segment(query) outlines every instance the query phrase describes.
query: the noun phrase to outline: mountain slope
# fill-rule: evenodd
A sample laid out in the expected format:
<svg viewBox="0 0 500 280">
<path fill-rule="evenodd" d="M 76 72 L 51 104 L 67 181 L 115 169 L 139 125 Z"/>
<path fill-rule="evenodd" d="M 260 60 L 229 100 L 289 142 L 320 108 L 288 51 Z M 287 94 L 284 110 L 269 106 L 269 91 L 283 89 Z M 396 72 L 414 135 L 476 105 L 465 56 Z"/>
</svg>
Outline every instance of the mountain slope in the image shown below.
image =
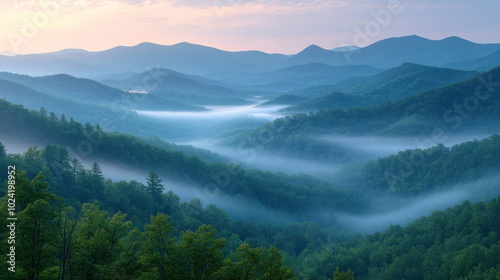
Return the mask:
<svg viewBox="0 0 500 280">
<path fill-rule="evenodd" d="M 353 94 L 360 94 L 373 97 L 382 101 L 400 99 L 421 92 L 431 89 L 437 88 L 476 76 L 478 73 L 474 71 L 463 71 L 452 69 L 433 67 L 409 63 L 405 63 L 397 67 L 387 70 L 382 73 L 368 77 L 352 78 L 337 84 L 337 89 L 343 92 Z"/>
<path fill-rule="evenodd" d="M 461 69 L 472 70 L 483 71 L 487 71 L 493 68 L 500 66 L 500 50 L 499 50 L 487 56 L 476 59 L 460 61 L 459 62 L 451 63 L 448 66 L 452 68 Z"/>
<path fill-rule="evenodd" d="M 393 102 L 387 102 L 376 106 L 361 108 L 350 108 L 346 110 L 334 110 L 320 111 L 310 115 L 299 114 L 276 120 L 254 131 L 240 135 L 230 140 L 238 144 L 240 148 L 251 148 L 258 144 L 260 149 L 286 154 L 294 154 L 302 158 L 340 161 L 349 159 L 350 155 L 343 147 L 316 139 L 325 135 L 392 136 L 410 136 L 433 137 L 438 139 L 467 131 L 490 133 L 498 132 L 498 125 L 500 121 L 500 87 L 496 81 L 500 81 L 500 67 L 468 80 L 418 94 Z M 271 134 L 271 138 L 262 140 L 262 136 Z"/>
<path fill-rule="evenodd" d="M 229 88 L 216 81 L 197 76 L 189 75 L 167 69 L 157 68 L 149 71 L 138 74 L 123 80 L 104 80 L 103 82 L 109 85 L 127 90 L 145 92 L 149 95 L 194 105 L 238 105 L 249 104 L 252 103 L 243 98 L 247 97 L 251 97 L 253 93 Z"/>
<path fill-rule="evenodd" d="M 202 107 L 185 104 L 156 96 L 144 95 L 138 95 L 127 92 L 111 87 L 105 85 L 89 79 L 77 78 L 65 74 L 51 75 L 53 76 L 34 77 L 9 73 L 5 72 L 0 72 L 0 79 L 3 79 L 18 83 L 31 88 L 35 90 L 60 99 L 65 99 L 68 103 L 75 102 L 99 105 L 114 106 L 119 103 L 123 108 L 128 104 L 129 109 L 152 110 L 189 111 L 206 111 L 207 109 Z M 57 109 L 52 107 L 49 100 L 40 99 L 40 104 L 35 109 L 37 109 L 41 106 L 45 106 L 55 112 L 60 113 L 64 107 Z M 28 108 L 33 108 L 32 104 L 28 103 Z"/>
<path fill-rule="evenodd" d="M 286 95 L 281 95 L 271 100 L 265 102 L 259 105 L 259 107 L 269 106 L 284 105 L 289 105 L 287 106 L 295 105 L 308 100 L 308 98 L 303 97 L 295 95 L 291 95 L 284 94 Z"/>
<path fill-rule="evenodd" d="M 332 84 L 351 77 L 357 77 L 373 75 L 381 72 L 381 70 L 370 66 L 362 65 L 333 66 L 320 63 L 310 63 L 303 65 L 298 65 L 279 69 L 274 71 L 254 74 L 230 75 L 226 77 L 219 77 L 220 80 L 229 83 L 245 85 L 252 89 L 279 91 L 285 91 L 317 85 Z"/>
<path fill-rule="evenodd" d="M 148 144 L 133 136 L 103 131 L 100 127 L 56 118 L 50 118 L 43 114 L 33 111 L 29 111 L 21 106 L 12 104 L 4 100 L 0 100 L 0 129 L 3 133 L 0 137 L 4 138 L 11 134 L 17 135 L 18 139 L 31 138 L 41 141 L 70 148 L 89 161 L 106 161 L 130 169 L 145 171 L 155 170 L 161 175 L 171 179 L 180 181 L 187 186 L 196 187 L 202 187 L 212 184 L 221 192 L 231 196 L 239 196 L 273 209 L 295 213 L 334 201 L 337 202 L 336 207 L 347 209 L 351 209 L 356 199 L 335 188 L 330 184 L 305 175 L 289 176 L 279 173 L 262 172 L 257 170 L 245 170 L 238 166 L 231 164 L 214 163 L 208 164 L 197 157 L 186 155 L 178 151 L 170 151 L 155 145 Z M 216 176 L 227 176 L 231 177 L 226 183 Z M 86 143 L 85 151 L 81 149 L 82 141 Z"/>
<path fill-rule="evenodd" d="M 331 86 L 315 87 L 329 93 L 298 105 L 283 109 L 282 112 L 293 113 L 307 113 L 311 111 L 325 110 L 329 109 L 368 106 L 385 102 L 390 100 L 394 101 L 417 93 L 451 84 L 460 81 L 476 76 L 478 72 L 470 71 L 463 71 L 451 69 L 432 67 L 408 63 L 405 63 L 400 66 L 392 69 L 387 70 L 379 74 L 366 77 L 351 78 Z M 306 88 L 301 92 L 295 93 L 307 96 L 310 94 L 311 89 Z M 343 93 L 330 93 L 335 90 Z"/>
<path fill-rule="evenodd" d="M 308 113 L 313 111 L 324 110 L 339 108 L 343 109 L 351 107 L 359 107 L 372 105 L 371 98 L 367 98 L 363 96 L 354 95 L 346 94 L 339 92 L 333 92 L 316 98 L 299 103 L 294 106 L 288 107 L 281 110 L 281 112 L 288 113 Z"/>
<path fill-rule="evenodd" d="M 500 209 L 500 197 L 486 203 L 482 202 L 472 204 L 468 201 L 442 211 L 436 211 L 427 217 L 423 217 L 404 227 L 393 225 L 384 230 L 361 238 L 353 239 L 341 243 L 333 242 L 325 247 L 314 261 L 308 261 L 308 255 L 304 253 L 304 258 L 297 261 L 298 265 L 306 267 L 315 265 L 317 274 L 329 279 L 336 266 L 346 272 L 348 268 L 354 271 L 355 279 L 364 280 L 430 279 L 496 279 L 500 276 L 499 257 L 500 250 L 498 232 L 500 220 L 498 213 Z M 354 224 L 356 217 L 352 217 L 346 221 Z M 368 219 L 361 219 L 361 222 L 369 223 Z"/>
</svg>

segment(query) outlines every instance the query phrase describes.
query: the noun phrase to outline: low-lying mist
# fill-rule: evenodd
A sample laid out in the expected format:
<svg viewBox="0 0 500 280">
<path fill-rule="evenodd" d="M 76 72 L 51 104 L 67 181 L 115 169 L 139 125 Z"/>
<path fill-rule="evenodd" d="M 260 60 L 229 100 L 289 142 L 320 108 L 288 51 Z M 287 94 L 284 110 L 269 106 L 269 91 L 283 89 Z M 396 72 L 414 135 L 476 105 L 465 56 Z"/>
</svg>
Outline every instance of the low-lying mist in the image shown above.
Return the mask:
<svg viewBox="0 0 500 280">
<path fill-rule="evenodd" d="M 182 143 L 199 148 L 207 149 L 218 154 L 229 157 L 232 162 L 240 165 L 246 168 L 252 168 L 274 172 L 281 172 L 287 174 L 298 174 L 302 173 L 312 175 L 321 178 L 329 178 L 334 172 L 338 170 L 338 165 L 322 163 L 315 163 L 307 160 L 303 160 L 295 158 L 282 156 L 263 151 L 253 150 L 240 150 L 236 148 L 218 145 L 216 141 L 208 139 L 199 140 Z"/>
<path fill-rule="evenodd" d="M 256 128 L 266 123 L 282 116 L 276 112 L 284 106 L 258 107 L 261 102 L 252 105 L 238 106 L 206 106 L 211 111 L 197 112 L 151 111 L 137 111 L 138 114 L 158 120 L 168 122 L 169 126 L 177 126 L 182 128 L 182 131 L 187 131 L 175 141 L 188 141 L 206 138 L 216 137 L 217 135 L 238 129 L 251 127 Z M 172 141 L 172 139 L 164 139 L 167 141 Z M 160 126 L 158 129 L 161 130 Z"/>
<path fill-rule="evenodd" d="M 441 143 L 448 147 L 476 139 L 479 140 L 492 136 L 488 134 L 464 134 L 462 135 L 451 135 L 443 138 L 444 141 L 435 141 L 429 138 L 421 137 L 360 137 L 338 136 L 321 136 L 316 138 L 316 141 L 319 141 L 323 143 L 330 143 L 334 145 L 339 146 L 358 154 L 363 154 L 366 160 L 371 160 L 391 155 L 409 149 L 426 149 Z"/>
<path fill-rule="evenodd" d="M 400 206 L 388 211 L 364 215 L 357 215 L 346 213 L 333 213 L 337 217 L 336 221 L 347 229 L 364 234 L 369 234 L 378 231 L 382 231 L 391 225 L 399 225 L 403 226 L 423 216 L 429 216 L 433 211 L 443 210 L 466 201 L 475 202 L 482 201 L 486 202 L 500 195 L 500 175 L 496 175 L 490 177 L 467 183 L 459 184 L 447 190 L 415 198 L 410 198 L 400 199 Z M 332 214 L 332 211 L 322 211 L 321 216 L 325 219 Z M 379 198 L 374 198 L 378 204 L 382 204 L 389 199 L 381 197 Z M 390 200 L 394 200 L 393 196 Z"/>
<path fill-rule="evenodd" d="M 39 149 L 43 148 L 46 145 L 36 140 L 22 139 L 24 138 L 18 139 L 12 139 L 4 135 L 0 135 L 0 143 L 2 143 L 5 147 L 6 152 L 9 154 L 21 154 L 25 153 L 28 149 L 29 147 L 38 146 Z"/>
</svg>

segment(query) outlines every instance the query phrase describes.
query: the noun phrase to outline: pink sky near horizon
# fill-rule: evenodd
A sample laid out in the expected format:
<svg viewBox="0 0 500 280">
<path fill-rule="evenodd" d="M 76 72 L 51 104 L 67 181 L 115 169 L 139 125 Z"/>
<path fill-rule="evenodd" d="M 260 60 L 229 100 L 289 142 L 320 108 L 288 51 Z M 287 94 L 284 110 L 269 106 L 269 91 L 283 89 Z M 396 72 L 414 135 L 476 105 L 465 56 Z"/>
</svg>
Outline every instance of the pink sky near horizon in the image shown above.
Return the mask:
<svg viewBox="0 0 500 280">
<path fill-rule="evenodd" d="M 327 49 L 348 45 L 365 46 L 385 38 L 412 35 L 417 35 L 431 39 L 440 39 L 452 36 L 458 36 L 479 43 L 500 43 L 499 17 L 496 12 L 500 10 L 500 1 L 490 0 L 481 1 L 451 0 L 434 1 L 394 0 L 313 0 L 309 1 L 295 0 L 223 0 L 203 1 L 187 0 L 183 1 L 171 0 L 74 0 L 7 0 L 0 3 L 0 52 L 7 51 L 23 54 L 51 52 L 69 48 L 75 48 L 98 51 L 120 46 L 130 46 L 145 42 L 169 45 L 184 42 L 206 45 L 229 51 L 248 50 L 259 50 L 271 53 L 295 54 L 313 43 Z"/>
</svg>

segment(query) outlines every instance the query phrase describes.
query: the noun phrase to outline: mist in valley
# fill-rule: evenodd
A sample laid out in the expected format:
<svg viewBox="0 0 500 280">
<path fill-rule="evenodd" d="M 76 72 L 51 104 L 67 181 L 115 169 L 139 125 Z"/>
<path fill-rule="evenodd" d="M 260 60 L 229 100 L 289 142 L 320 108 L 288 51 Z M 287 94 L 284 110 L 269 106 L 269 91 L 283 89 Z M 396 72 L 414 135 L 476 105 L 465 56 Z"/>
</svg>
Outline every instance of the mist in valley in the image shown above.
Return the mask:
<svg viewBox="0 0 500 280">
<path fill-rule="evenodd" d="M 460 134 L 446 135 L 437 140 L 430 137 L 413 136 L 403 137 L 390 137 L 368 136 L 360 136 L 356 137 L 339 135 L 320 136 L 312 139 L 312 141 L 316 141 L 340 147 L 346 150 L 351 154 L 355 154 L 364 161 L 373 160 L 384 157 L 397 154 L 398 152 L 410 149 L 427 149 L 440 144 L 444 144 L 445 147 L 449 147 L 470 141 L 488 138 L 492 134 L 476 133 L 462 133 Z"/>
<path fill-rule="evenodd" d="M 172 141 L 181 142 L 198 140 L 208 138 L 214 138 L 221 134 L 230 133 L 233 131 L 240 131 L 244 129 L 256 128 L 283 115 L 276 113 L 285 106 L 258 107 L 263 102 L 259 102 L 251 105 L 235 106 L 204 106 L 210 111 L 196 112 L 158 111 L 135 111 L 141 116 L 147 117 L 165 123 L 172 127 L 178 127 L 182 129 L 181 133 L 184 133 L 173 139 L 163 139 L 167 141 Z"/>
<path fill-rule="evenodd" d="M 399 225 L 404 226 L 421 217 L 429 216 L 435 211 L 442 211 L 459 204 L 467 200 L 472 203 L 481 201 L 486 202 L 500 195 L 500 175 L 493 175 L 486 178 L 471 182 L 459 184 L 449 187 L 445 190 L 430 194 L 413 197 L 381 196 L 372 198 L 372 207 L 377 208 L 378 205 L 388 208 L 386 204 L 393 205 L 390 210 L 384 210 L 379 212 L 375 211 L 369 214 L 363 214 L 341 213 L 325 210 L 321 212 L 323 222 L 333 215 L 338 226 L 343 227 L 348 230 L 364 234 L 369 234 L 379 231 L 383 231 L 391 225 Z"/>
</svg>

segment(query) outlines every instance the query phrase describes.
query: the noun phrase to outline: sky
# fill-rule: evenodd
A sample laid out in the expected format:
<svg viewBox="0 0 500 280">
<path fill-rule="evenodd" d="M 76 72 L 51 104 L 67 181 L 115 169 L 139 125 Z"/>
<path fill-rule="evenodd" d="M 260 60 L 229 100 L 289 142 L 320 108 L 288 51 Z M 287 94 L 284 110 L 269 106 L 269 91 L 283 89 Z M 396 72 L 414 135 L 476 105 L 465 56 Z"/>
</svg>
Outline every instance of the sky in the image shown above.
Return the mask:
<svg viewBox="0 0 500 280">
<path fill-rule="evenodd" d="M 457 36 L 479 43 L 500 43 L 500 16 L 500 0 L 307 0 L 112 0 L 0 0 L 0 52 L 12 52 L 22 54 L 51 52 L 69 48 L 85 49 L 91 51 L 98 51 L 120 46 L 131 46 L 146 42 L 168 45 L 185 42 L 210 46 L 229 51 L 250 50 L 259 50 L 271 53 L 295 54 L 311 44 L 315 44 L 327 49 L 350 45 L 366 46 L 385 38 L 414 35 L 436 40 L 452 36 Z"/>
</svg>

